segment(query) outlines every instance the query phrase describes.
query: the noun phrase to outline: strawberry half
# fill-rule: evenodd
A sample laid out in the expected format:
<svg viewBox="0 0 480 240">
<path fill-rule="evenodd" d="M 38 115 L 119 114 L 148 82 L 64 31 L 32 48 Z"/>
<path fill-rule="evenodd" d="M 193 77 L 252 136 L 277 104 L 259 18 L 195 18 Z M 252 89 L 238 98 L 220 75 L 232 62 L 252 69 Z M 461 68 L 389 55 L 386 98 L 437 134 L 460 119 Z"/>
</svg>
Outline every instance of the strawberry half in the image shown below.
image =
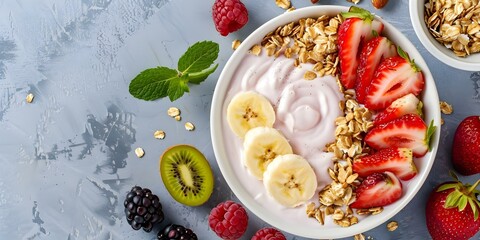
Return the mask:
<svg viewBox="0 0 480 240">
<path fill-rule="evenodd" d="M 366 43 L 361 50 L 359 60 L 360 60 L 357 72 L 357 78 L 355 87 L 356 93 L 356 98 L 359 103 L 364 103 L 365 96 L 370 85 L 376 69 L 381 61 L 386 58 L 396 56 L 397 54 L 396 48 L 394 44 L 385 37 L 377 36 Z"/>
<path fill-rule="evenodd" d="M 400 47 L 397 48 L 399 56 L 387 58 L 382 62 L 380 64 L 374 75 L 372 82 L 368 88 L 366 97 L 365 98 L 365 106 L 371 110 L 378 110 L 386 107 L 399 98 L 410 93 L 414 94 L 416 96 L 420 94 L 424 87 L 424 76 L 419 68 Z"/>
<path fill-rule="evenodd" d="M 402 184 L 393 173 L 389 172 L 385 172 L 383 173 L 374 173 L 366 177 L 355 191 L 356 195 L 356 201 L 349 206 L 352 208 L 361 209 L 377 207 L 385 206 L 394 202 L 399 199 L 402 195 Z"/>
<path fill-rule="evenodd" d="M 407 148 L 387 148 L 378 151 L 378 152 L 368 155 L 362 156 L 356 159 L 353 164 L 353 171 L 357 173 L 361 177 L 365 177 L 373 173 L 381 173 L 387 171 L 394 173 L 399 179 L 404 180 L 409 180 L 414 177 L 417 173 L 417 169 L 413 161 L 412 151 Z"/>
<path fill-rule="evenodd" d="M 407 114 L 414 114 L 423 115 L 422 113 L 423 103 L 414 95 L 410 93 L 396 100 L 388 107 L 381 112 L 377 114 L 377 115 L 373 121 L 374 125 L 379 125 L 393 120 Z"/>
<path fill-rule="evenodd" d="M 430 140 L 436 128 L 433 124 L 433 120 L 428 128 L 422 118 L 415 114 L 408 114 L 389 122 L 376 126 L 369 131 L 365 137 L 365 142 L 371 147 L 378 150 L 383 148 L 396 147 L 407 148 L 412 149 L 413 155 L 416 157 L 421 157 L 425 155 L 429 149 Z"/>
<path fill-rule="evenodd" d="M 339 57 L 341 73 L 340 81 L 347 90 L 355 87 L 355 83 L 357 76 L 357 70 L 359 63 L 359 53 L 364 43 L 371 39 L 374 36 L 372 31 L 376 31 L 379 35 L 383 31 L 384 25 L 379 21 L 374 19 L 374 16 L 368 11 L 364 9 L 352 6 L 349 11 L 341 14 L 346 20 L 339 26 L 338 35 L 338 41 Z"/>
</svg>

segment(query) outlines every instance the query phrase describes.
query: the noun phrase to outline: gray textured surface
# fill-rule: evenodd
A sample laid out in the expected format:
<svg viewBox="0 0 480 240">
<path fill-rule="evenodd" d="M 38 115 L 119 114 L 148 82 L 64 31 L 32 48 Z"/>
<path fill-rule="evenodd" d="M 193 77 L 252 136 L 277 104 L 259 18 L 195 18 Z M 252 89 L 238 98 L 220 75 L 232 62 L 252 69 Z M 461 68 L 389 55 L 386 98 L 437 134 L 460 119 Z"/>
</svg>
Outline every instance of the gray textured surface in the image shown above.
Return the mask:
<svg viewBox="0 0 480 240">
<path fill-rule="evenodd" d="M 250 21 L 243 29 L 224 38 L 215 31 L 211 18 L 212 1 L 186 0 L 82 0 L 70 1 L 48 0 L 2 0 L 0 7 L 0 239 L 154 239 L 155 233 L 133 232 L 124 219 L 123 202 L 125 193 L 135 184 L 150 188 L 160 195 L 169 222 L 179 223 L 194 229 L 201 239 L 217 239 L 205 220 L 211 208 L 221 201 L 235 198 L 226 184 L 215 162 L 209 134 L 209 110 L 216 79 L 231 53 L 230 44 L 235 39 L 243 39 L 258 26 L 283 12 L 272 0 L 243 0 L 250 12 Z M 480 72 L 475 73 L 456 70 L 441 63 L 428 53 L 415 35 L 409 17 L 407 0 L 391 0 L 386 9 L 373 11 L 400 29 L 415 44 L 429 65 L 436 80 L 440 98 L 454 105 L 454 115 L 444 116 L 445 124 L 442 128 L 441 141 L 435 164 L 425 184 L 409 205 L 393 218 L 401 225 L 396 232 L 388 232 L 384 224 L 366 233 L 376 239 L 429 239 L 424 220 L 424 206 L 428 194 L 435 185 L 449 179 L 451 141 L 457 124 L 466 116 L 480 113 Z M 146 102 L 135 99 L 128 94 L 128 85 L 131 79 L 143 69 L 159 65 L 174 66 L 178 58 L 188 46 L 200 40 L 212 40 L 220 43 L 219 69 L 202 84 L 191 88 L 192 92 L 173 104 L 166 100 Z M 211 163 L 216 177 L 215 193 L 204 206 L 192 208 L 183 206 L 172 199 L 166 191 L 157 170 L 159 157 L 166 147 L 179 143 L 191 144 L 202 150 Z M 267 225 L 250 213 L 249 227 L 244 239 L 248 239 L 256 230 Z M 182 110 L 182 122 L 176 122 L 166 115 L 166 109 L 174 104 Z M 155 129 L 164 129 L 167 135 L 165 140 L 155 140 L 152 135 Z M 144 158 L 138 160 L 133 151 L 139 145 L 147 151 Z M 190 120 L 197 124 L 194 132 L 184 131 L 183 123 Z M 29 91 L 35 94 L 34 104 L 26 104 L 24 99 Z M 309 0 L 293 0 L 297 8 L 311 5 Z M 320 0 L 321 4 L 349 4 L 342 0 Z M 360 6 L 373 10 L 368 0 L 363 0 Z M 479 175 L 461 179 L 472 183 Z M 287 239 L 300 239 L 289 234 Z"/>
</svg>

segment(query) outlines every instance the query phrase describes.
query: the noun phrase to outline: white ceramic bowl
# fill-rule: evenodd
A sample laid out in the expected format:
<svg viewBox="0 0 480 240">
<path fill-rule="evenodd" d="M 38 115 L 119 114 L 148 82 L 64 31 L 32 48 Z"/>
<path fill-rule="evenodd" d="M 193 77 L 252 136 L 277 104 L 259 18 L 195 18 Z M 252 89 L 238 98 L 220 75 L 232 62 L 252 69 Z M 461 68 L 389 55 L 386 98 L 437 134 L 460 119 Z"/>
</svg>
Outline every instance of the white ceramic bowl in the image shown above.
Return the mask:
<svg viewBox="0 0 480 240">
<path fill-rule="evenodd" d="M 410 16 L 414 30 L 421 42 L 428 51 L 435 57 L 439 60 L 448 65 L 455 68 L 470 71 L 480 71 L 480 53 L 473 54 L 467 57 L 459 57 L 454 54 L 453 51 L 447 48 L 443 45 L 438 42 L 431 34 L 428 29 L 424 20 L 424 10 L 425 0 L 409 1 L 409 10 Z"/>
<path fill-rule="evenodd" d="M 234 139 L 225 139 L 224 129 L 231 130 L 221 126 L 225 124 L 227 100 L 226 96 L 230 82 L 234 73 L 242 59 L 253 45 L 259 43 L 266 34 L 278 27 L 305 17 L 316 17 L 326 14 L 332 16 L 344 11 L 348 11 L 348 7 L 334 6 L 312 6 L 283 14 L 267 22 L 245 39 L 240 46 L 232 55 L 222 71 L 215 89 L 212 103 L 211 116 L 211 133 L 214 152 L 220 169 L 226 181 L 239 200 L 251 211 L 260 218 L 274 227 L 298 236 L 320 239 L 327 239 L 347 237 L 367 231 L 385 222 L 407 205 L 421 187 L 428 175 L 434 161 L 439 140 L 440 120 L 439 100 L 435 84 L 427 65 L 412 43 L 399 31 L 390 24 L 380 19 L 385 25 L 384 35 L 388 36 L 393 42 L 406 50 L 423 71 L 426 82 L 425 89 L 422 96 L 425 108 L 425 119 L 428 123 L 433 119 L 438 129 L 432 140 L 433 149 L 422 159 L 415 159 L 419 172 L 417 176 L 405 184 L 404 193 L 401 199 L 390 205 L 385 207 L 381 214 L 370 216 L 347 228 L 336 226 L 321 226 L 319 223 L 317 228 L 308 227 L 305 223 L 292 221 L 278 216 L 264 208 L 247 190 L 253 186 L 243 186 L 235 171 L 246 171 L 246 169 L 234 169 L 231 161 L 240 161 L 240 156 L 234 156 L 228 152 L 225 143 L 229 143 Z M 298 210 L 305 214 L 303 207 Z M 306 221 L 316 221 L 309 219 L 305 216 Z"/>
</svg>

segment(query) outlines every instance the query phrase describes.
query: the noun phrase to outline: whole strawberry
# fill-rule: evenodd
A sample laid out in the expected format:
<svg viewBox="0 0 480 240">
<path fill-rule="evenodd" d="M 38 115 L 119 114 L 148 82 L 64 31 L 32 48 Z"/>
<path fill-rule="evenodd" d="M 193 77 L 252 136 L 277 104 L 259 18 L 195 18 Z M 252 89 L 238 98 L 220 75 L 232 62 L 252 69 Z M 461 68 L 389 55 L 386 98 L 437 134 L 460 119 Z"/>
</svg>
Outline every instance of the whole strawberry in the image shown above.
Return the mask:
<svg viewBox="0 0 480 240">
<path fill-rule="evenodd" d="M 479 193 L 475 188 L 479 184 L 480 180 L 476 182 L 473 186 L 467 184 L 463 185 L 457 178 L 455 182 L 448 182 L 441 184 L 431 193 L 426 206 L 426 221 L 428 230 L 433 240 L 467 240 L 476 234 L 480 229 L 480 220 L 478 219 L 479 211 L 479 203 L 475 195 Z"/>
<path fill-rule="evenodd" d="M 212 8 L 212 15 L 213 19 L 216 29 L 222 36 L 226 36 L 230 33 L 238 30 L 244 26 L 248 21 L 248 12 L 244 4 L 239 0 L 216 0 Z"/>
<path fill-rule="evenodd" d="M 459 125 L 456 130 L 453 142 L 452 153 L 452 162 L 454 167 L 460 174 L 465 175 L 470 175 L 480 173 L 480 116 L 471 116 L 464 119 Z"/>
</svg>

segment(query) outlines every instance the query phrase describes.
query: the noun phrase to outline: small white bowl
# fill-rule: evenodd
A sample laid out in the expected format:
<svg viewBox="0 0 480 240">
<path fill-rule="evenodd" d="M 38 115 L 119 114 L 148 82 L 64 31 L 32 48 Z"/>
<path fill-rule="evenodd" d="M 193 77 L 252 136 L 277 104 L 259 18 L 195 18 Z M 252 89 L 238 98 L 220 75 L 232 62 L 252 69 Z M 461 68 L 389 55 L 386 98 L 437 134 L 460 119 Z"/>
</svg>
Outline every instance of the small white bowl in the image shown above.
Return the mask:
<svg viewBox="0 0 480 240">
<path fill-rule="evenodd" d="M 409 11 L 411 20 L 414 30 L 420 41 L 429 52 L 435 57 L 439 60 L 448 65 L 455 68 L 468 71 L 480 71 L 480 53 L 476 53 L 466 57 L 459 57 L 454 54 L 453 51 L 438 42 L 432 35 L 429 31 L 424 20 L 425 13 L 424 12 L 425 4 L 424 0 L 409 1 Z"/>
<path fill-rule="evenodd" d="M 370 216 L 347 228 L 336 226 L 323 226 L 319 224 L 313 228 L 302 222 L 297 222 L 270 212 L 261 205 L 248 191 L 252 186 L 244 186 L 237 176 L 236 171 L 246 171 L 246 169 L 240 169 L 233 167 L 232 160 L 240 161 L 240 157 L 228 152 L 226 145 L 231 143 L 233 139 L 227 139 L 223 131 L 231 130 L 223 126 L 226 122 L 226 107 L 229 103 L 226 98 L 232 76 L 251 46 L 260 43 L 265 35 L 278 27 L 299 19 L 309 17 L 317 17 L 321 15 L 329 15 L 333 16 L 341 12 L 349 11 L 347 7 L 329 5 L 308 7 L 285 13 L 269 21 L 260 27 L 247 37 L 232 55 L 226 64 L 217 82 L 212 102 L 210 124 L 213 148 L 218 165 L 228 185 L 241 202 L 252 212 L 267 223 L 283 231 L 303 237 L 319 239 L 327 239 L 349 237 L 369 230 L 385 222 L 396 214 L 408 204 L 422 186 L 429 173 L 434 161 L 439 142 L 440 122 L 439 98 L 433 77 L 427 65 L 413 44 L 399 31 L 390 24 L 379 18 L 385 25 L 384 35 L 389 37 L 393 42 L 407 51 L 423 71 L 426 83 L 424 91 L 421 97 L 424 104 L 426 122 L 433 120 L 438 129 L 432 140 L 433 149 L 422 158 L 414 160 L 419 170 L 416 177 L 405 183 L 403 196 L 393 204 L 386 206 L 381 214 Z M 306 221 L 316 221 L 306 217 L 304 206 L 299 211 L 304 214 Z"/>
</svg>

